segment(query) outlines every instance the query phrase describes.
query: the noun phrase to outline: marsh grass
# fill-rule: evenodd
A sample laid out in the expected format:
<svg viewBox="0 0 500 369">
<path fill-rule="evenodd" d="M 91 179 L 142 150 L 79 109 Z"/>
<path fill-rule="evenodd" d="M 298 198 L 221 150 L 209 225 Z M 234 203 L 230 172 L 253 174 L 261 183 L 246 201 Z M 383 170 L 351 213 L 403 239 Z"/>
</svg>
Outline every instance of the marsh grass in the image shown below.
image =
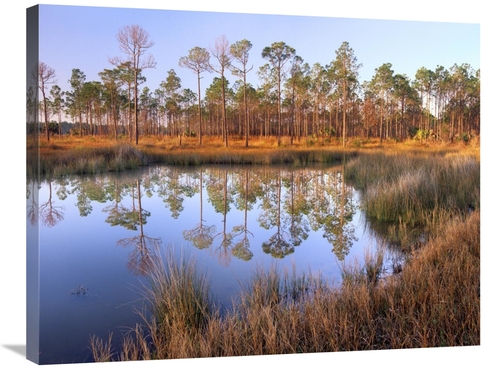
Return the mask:
<svg viewBox="0 0 500 369">
<path fill-rule="evenodd" d="M 144 324 L 135 328 L 132 335 L 125 335 L 122 346 L 111 360 L 137 360 L 301 353 L 480 345 L 480 291 L 479 212 L 475 211 L 467 217 L 455 217 L 440 229 L 437 236 L 411 255 L 400 274 L 381 277 L 381 261 L 384 252 L 378 251 L 366 256 L 367 267 L 353 271 L 349 280 L 344 279 L 340 289 L 319 275 L 290 273 L 273 268 L 268 270 L 258 269 L 229 311 L 224 313 L 208 304 L 208 284 L 204 276 L 196 283 L 206 291 L 192 294 L 193 289 L 184 279 L 196 275 L 197 267 L 189 262 L 189 272 L 160 267 L 155 275 L 154 286 L 149 289 L 150 300 L 157 301 L 152 306 L 153 318 L 149 319 L 143 314 Z M 167 303 L 164 297 L 178 294 L 164 291 L 168 287 L 177 291 L 177 286 L 182 286 L 191 304 L 180 303 L 186 297 L 175 297 L 176 303 Z M 111 359 L 105 346 L 95 345 L 94 354 L 103 353 L 96 360 Z M 176 278 L 172 278 L 170 269 Z"/>
<path fill-rule="evenodd" d="M 319 162 L 342 161 L 345 165 L 345 179 L 361 190 L 363 207 L 370 218 L 391 223 L 390 234 L 407 254 L 403 268 L 396 273 L 387 275 L 382 268 L 383 251 L 366 255 L 363 267 L 345 266 L 340 289 L 336 281 L 327 281 L 321 276 L 283 271 L 276 268 L 256 270 L 250 283 L 242 286 L 242 291 L 228 311 L 221 311 L 210 294 L 209 277 L 201 271 L 194 261 L 175 257 L 171 254 L 158 258 L 145 287 L 145 307 L 138 313 L 142 321 L 123 336 L 121 347 L 111 347 L 111 336 L 106 340 L 93 336 L 90 345 L 95 361 L 141 360 L 364 350 L 480 345 L 480 182 L 479 148 L 475 147 L 453 147 L 405 144 L 380 146 L 363 142 L 345 150 L 337 145 L 278 147 L 271 142 L 253 142 L 250 148 L 242 148 L 235 140 L 230 150 L 213 141 L 201 148 L 186 139 L 180 148 L 169 140 L 142 140 L 139 146 L 92 141 L 92 148 L 58 141 L 40 149 L 40 162 L 44 171 L 53 175 L 127 169 L 152 163 L 180 165 L 216 164 L 281 164 L 306 165 Z"/>
<path fill-rule="evenodd" d="M 285 145 L 278 147 L 273 140 L 254 140 L 249 147 L 244 147 L 243 141 L 233 140 L 229 148 L 223 146 L 221 142 L 212 139 L 205 142 L 201 147 L 191 138 L 181 146 L 166 138 L 143 138 L 137 146 L 131 144 L 127 141 L 115 141 L 106 138 L 86 138 L 55 138 L 49 143 L 41 141 L 38 145 L 30 143 L 27 147 L 27 153 L 37 153 L 29 156 L 35 159 L 28 162 L 28 173 L 33 173 L 39 169 L 42 175 L 57 177 L 72 174 L 92 174 L 110 171 L 123 171 L 145 165 L 154 164 L 182 165 L 223 164 L 255 164 L 259 165 L 288 164 L 298 166 L 319 163 L 334 163 L 355 155 L 358 152 L 337 146 L 324 146 L 310 147 L 299 144 L 293 146 Z"/>
<path fill-rule="evenodd" d="M 98 147 L 78 147 L 54 152 L 53 149 L 48 152 L 45 148 L 41 148 L 40 155 L 39 167 L 42 174 L 58 177 L 71 174 L 94 174 L 115 171 L 123 171 L 136 168 L 143 165 L 147 164 L 143 153 L 136 148 L 126 143 L 121 143 L 110 146 Z"/>
<path fill-rule="evenodd" d="M 340 163 L 361 157 L 360 162 L 368 162 L 372 165 L 360 165 L 356 170 L 355 183 L 364 188 L 375 178 L 389 178 L 395 174 L 393 170 L 426 158 L 469 154 L 479 158 L 479 148 L 474 145 L 467 146 L 423 145 L 415 142 L 395 143 L 388 142 L 380 145 L 377 140 L 356 140 L 351 142 L 344 148 L 335 140 L 308 145 L 306 141 L 297 142 L 293 145 L 285 144 L 278 146 L 274 138 L 252 138 L 248 147 L 244 147 L 244 140 L 236 137 L 231 138 L 229 147 L 225 147 L 220 139 L 206 137 L 203 146 L 199 145 L 196 138 L 184 138 L 180 146 L 176 138 L 162 137 L 142 137 L 138 145 L 133 145 L 123 138 L 117 141 L 104 137 L 54 137 L 50 143 L 40 140 L 36 142 L 27 142 L 28 160 L 28 174 L 40 170 L 41 175 L 56 176 L 71 174 L 83 174 L 110 171 L 121 171 L 155 163 L 173 165 L 231 164 L 255 164 L 259 165 L 282 164 L 301 166 L 318 163 Z"/>
<path fill-rule="evenodd" d="M 150 341 L 144 334 L 141 327 L 137 326 L 134 332 L 135 340 L 126 341 L 129 351 L 142 357 L 159 358 L 191 357 L 195 353 L 199 338 L 211 318 L 218 315 L 218 311 L 210 296 L 209 280 L 208 276 L 199 270 L 194 259 L 190 259 L 184 255 L 176 256 L 173 251 L 168 251 L 164 257 L 159 256 L 154 263 L 148 276 L 149 284 L 145 294 L 148 310 L 140 314 L 147 323 L 146 328 Z M 134 350 L 129 349 L 134 346 L 134 342 L 139 342 L 139 348 Z"/>
<path fill-rule="evenodd" d="M 246 164 L 266 165 L 279 164 L 289 164 L 297 166 L 302 166 L 317 163 L 330 163 L 339 162 L 347 156 L 355 155 L 355 152 L 348 151 L 340 148 L 332 149 L 321 148 L 291 147 L 253 147 L 247 148 L 235 147 L 231 148 L 219 147 L 186 147 L 185 148 L 173 147 L 169 149 L 158 147 L 147 147 L 141 149 L 150 163 L 159 163 L 171 165 L 190 165 L 213 164 L 231 164 L 235 165 Z"/>
<path fill-rule="evenodd" d="M 114 334 L 110 333 L 106 342 L 101 338 L 94 335 L 91 336 L 90 341 L 90 349 L 94 358 L 95 362 L 107 362 L 112 361 L 115 354 L 112 347 L 112 338 Z"/>
<path fill-rule="evenodd" d="M 431 226 L 441 223 L 443 212 L 458 213 L 466 214 L 471 208 L 480 208 L 480 164 L 478 158 L 471 154 L 465 153 L 458 153 L 439 155 L 424 152 L 419 154 L 404 155 L 392 153 L 379 153 L 359 155 L 348 162 L 345 174 L 363 190 L 363 206 L 367 215 L 380 221 L 397 222 L 407 225 Z"/>
<path fill-rule="evenodd" d="M 384 261 L 386 253 L 385 249 L 379 246 L 375 251 L 365 250 L 364 259 L 362 265 L 357 259 L 347 264 L 343 263 L 339 265 L 342 279 L 342 286 L 344 289 L 353 285 L 364 284 L 369 286 L 373 286 L 377 284 L 385 273 L 384 265 Z"/>
</svg>

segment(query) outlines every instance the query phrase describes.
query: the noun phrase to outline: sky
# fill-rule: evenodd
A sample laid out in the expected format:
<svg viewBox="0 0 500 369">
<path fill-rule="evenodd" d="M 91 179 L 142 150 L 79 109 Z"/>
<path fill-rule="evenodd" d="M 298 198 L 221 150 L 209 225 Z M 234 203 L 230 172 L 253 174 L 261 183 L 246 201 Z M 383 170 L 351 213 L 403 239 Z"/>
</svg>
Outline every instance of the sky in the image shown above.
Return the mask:
<svg viewBox="0 0 500 369">
<path fill-rule="evenodd" d="M 498 167 L 497 149 L 500 132 L 498 120 L 496 87 L 500 85 L 500 74 L 496 72 L 498 43 L 500 31 L 495 2 L 488 0 L 420 0 L 416 2 L 403 2 L 399 0 L 366 0 L 344 1 L 309 0 L 305 1 L 275 0 L 236 1 L 232 0 L 162 0 L 86 0 L 53 0 L 48 4 L 184 10 L 191 11 L 233 12 L 356 19 L 368 19 L 479 24 L 480 41 L 481 93 L 481 194 L 483 198 L 481 224 L 481 320 L 482 324 L 481 347 L 372 351 L 368 352 L 236 358 L 170 361 L 169 368 L 193 368 L 216 363 L 219 369 L 240 366 L 268 366 L 300 368 L 333 363 L 351 368 L 363 368 L 374 363 L 418 363 L 418 367 L 486 367 L 491 355 L 497 355 L 499 323 L 496 303 L 499 251 L 496 219 L 499 203 L 496 188 Z M 2 202 L 1 223 L 8 232 L 3 243 L 0 286 L 2 292 L 0 342 L 0 361 L 17 368 L 33 367 L 24 357 L 26 324 L 25 317 L 26 234 L 25 219 L 25 149 L 26 9 L 39 3 L 34 1 L 18 0 L 4 3 L 0 23 L 2 38 L 1 68 L 3 72 L 0 99 L 2 103 L 2 142 L 0 146 L 3 174 L 1 184 Z M 363 68 L 360 72 L 360 80 L 371 78 L 375 68 L 386 62 L 391 62 L 396 73 L 414 74 L 417 67 L 433 68 L 439 63 L 448 68 L 454 63 L 467 62 L 478 69 L 477 48 L 477 43 L 461 57 L 453 56 L 451 49 L 453 44 L 460 43 L 455 52 L 468 49 L 463 37 L 451 43 L 440 44 L 424 37 L 429 24 L 418 32 L 393 28 L 386 39 L 378 38 L 375 29 L 331 27 L 327 44 L 306 37 L 311 30 L 303 25 L 300 29 L 292 24 L 285 31 L 283 41 L 292 46 L 309 63 L 329 63 L 334 57 L 334 52 L 344 40 L 349 42 Z M 169 25 L 166 18 L 159 24 L 147 23 L 143 25 L 157 44 L 150 50 L 156 58 L 158 78 L 145 71 L 149 83 L 163 79 L 170 68 L 174 68 L 187 89 L 190 78 L 194 87 L 196 82 L 193 74 L 182 74 L 176 61 L 196 45 L 208 47 L 223 31 L 231 42 L 245 36 L 254 44 L 250 61 L 257 67 L 263 64 L 261 48 L 277 40 L 267 24 L 253 25 L 255 31 L 248 34 L 224 27 L 216 22 L 209 24 L 205 22 L 184 24 L 186 32 L 174 31 L 185 38 L 192 34 L 195 27 L 204 26 L 204 32 L 194 35 L 190 43 L 179 45 L 160 29 Z M 81 68 L 90 80 L 97 79 L 96 73 L 103 68 L 110 68 L 106 57 L 120 55 L 114 38 L 119 27 L 132 19 L 113 17 L 93 26 L 99 36 L 94 41 L 106 46 L 81 53 L 86 45 L 78 44 L 76 49 L 54 43 L 58 57 L 46 62 L 56 69 L 60 85 L 71 75 L 65 68 Z M 79 16 L 60 20 L 68 26 L 60 29 L 59 40 L 80 23 Z M 164 362 L 128 363 L 123 368 L 164 368 Z M 422 52 L 412 52 L 422 43 L 429 47 Z M 395 22 L 379 22 L 382 29 Z M 78 60 L 74 63 L 70 54 L 79 54 Z M 85 364 L 91 368 L 108 364 Z M 321 53 L 309 55 L 311 49 Z M 169 19 L 170 24 L 179 19 Z M 96 64 L 92 68 L 88 60 Z M 400 42 L 390 43 L 397 38 Z"/>
<path fill-rule="evenodd" d="M 348 42 L 361 66 L 359 70 L 359 82 L 368 81 L 375 75 L 375 69 L 386 63 L 391 63 L 394 73 L 406 74 L 411 80 L 421 66 L 433 70 L 439 65 L 448 69 L 455 64 L 468 63 L 475 70 L 480 69 L 480 23 L 473 23 L 370 19 L 364 19 L 347 17 L 267 14 L 231 12 L 166 10 L 88 6 L 40 5 L 39 45 L 40 59 L 55 70 L 58 84 L 65 92 L 71 90 L 68 81 L 74 68 L 80 69 L 86 76 L 87 81 L 100 81 L 98 73 L 114 67 L 108 60 L 113 57 L 127 57 L 120 49 L 116 36 L 123 26 L 137 24 L 147 31 L 154 44 L 147 52 L 153 56 L 157 63 L 156 68 L 142 71 L 147 80 L 140 88 L 148 87 L 152 91 L 159 87 L 170 69 L 174 69 L 181 80 L 182 88 L 188 88 L 197 93 L 197 76 L 189 69 L 178 66 L 180 57 L 188 55 L 189 50 L 196 46 L 210 50 L 218 37 L 225 36 L 231 44 L 244 38 L 252 43 L 248 67 L 253 67 L 246 80 L 255 87 L 261 85 L 256 72 L 267 62 L 261 55 L 263 49 L 275 42 L 282 41 L 293 48 L 311 66 L 316 63 L 325 66 L 336 58 L 335 52 L 344 41 Z M 220 76 L 216 73 L 204 73 L 202 81 L 202 96 L 214 77 Z M 226 72 L 231 85 L 238 78 Z M 217 64 L 216 60 L 212 57 L 211 62 Z"/>
</svg>

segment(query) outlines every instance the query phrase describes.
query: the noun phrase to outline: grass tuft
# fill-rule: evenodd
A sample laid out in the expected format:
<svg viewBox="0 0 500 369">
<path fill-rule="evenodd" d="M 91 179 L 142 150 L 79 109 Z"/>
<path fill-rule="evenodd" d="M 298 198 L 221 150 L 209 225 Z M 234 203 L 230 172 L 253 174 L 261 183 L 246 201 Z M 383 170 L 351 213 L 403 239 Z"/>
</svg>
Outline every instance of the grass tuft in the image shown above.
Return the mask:
<svg viewBox="0 0 500 369">
<path fill-rule="evenodd" d="M 367 255 L 368 266 L 352 275 L 357 278 L 345 279 L 340 289 L 328 283 L 320 276 L 288 274 L 275 268 L 265 271 L 259 268 L 229 312 L 222 315 L 218 309 L 210 308 L 208 284 L 192 263 L 180 262 L 179 267 L 167 262 L 168 268 L 159 267 L 154 274 L 150 295 L 152 318 L 143 313 L 144 327 L 135 327 L 134 338 L 126 337 L 117 360 L 137 360 L 302 353 L 480 345 L 480 292 L 479 211 L 465 218 L 457 216 L 442 226 L 438 235 L 409 257 L 402 271 L 396 275 L 380 277 L 382 252 Z M 96 361 L 108 360 L 110 349 L 100 345 L 93 350 Z"/>
</svg>

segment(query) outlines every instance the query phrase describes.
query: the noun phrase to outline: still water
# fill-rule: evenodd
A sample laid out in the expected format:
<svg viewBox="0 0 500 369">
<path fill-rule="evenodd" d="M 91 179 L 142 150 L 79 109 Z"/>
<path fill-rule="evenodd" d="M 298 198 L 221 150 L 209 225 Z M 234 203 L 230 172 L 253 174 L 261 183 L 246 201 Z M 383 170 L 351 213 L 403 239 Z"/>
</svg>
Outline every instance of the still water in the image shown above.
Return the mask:
<svg viewBox="0 0 500 369">
<path fill-rule="evenodd" d="M 341 267 L 347 265 L 362 264 L 366 253 L 382 246 L 384 237 L 372 230 L 360 208 L 360 193 L 344 180 L 342 167 L 310 167 L 306 168 L 241 166 L 235 167 L 182 167 L 152 166 L 135 171 L 89 176 L 72 176 L 39 183 L 27 182 L 27 214 L 31 223 L 39 226 L 40 282 L 40 363 L 72 363 L 92 361 L 88 340 L 93 335 L 106 339 L 113 332 L 113 342 L 118 345 L 123 333 L 140 321 L 137 310 L 144 308 L 143 294 L 149 257 L 155 249 L 165 250 L 173 248 L 177 254 L 195 258 L 198 266 L 210 276 L 212 292 L 222 307 L 230 307 L 233 299 L 258 267 L 278 266 L 279 270 L 291 270 L 318 273 L 331 282 L 341 282 Z"/>
</svg>

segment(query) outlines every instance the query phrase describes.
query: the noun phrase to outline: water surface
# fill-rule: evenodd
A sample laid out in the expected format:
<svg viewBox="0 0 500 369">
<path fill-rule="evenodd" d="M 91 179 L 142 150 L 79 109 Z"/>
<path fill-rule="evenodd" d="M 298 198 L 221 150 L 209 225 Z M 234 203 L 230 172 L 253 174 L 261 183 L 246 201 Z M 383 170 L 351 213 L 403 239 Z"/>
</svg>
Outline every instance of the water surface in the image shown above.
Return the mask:
<svg viewBox="0 0 500 369">
<path fill-rule="evenodd" d="M 175 249 L 175 253 L 195 258 L 199 267 L 210 275 L 212 293 L 222 307 L 230 307 L 232 300 L 257 267 L 269 268 L 273 264 L 283 271 L 292 269 L 321 275 L 329 281 L 340 282 L 342 265 L 363 264 L 365 252 L 372 252 L 383 243 L 384 237 L 372 230 L 360 207 L 360 193 L 344 180 L 342 167 L 312 167 L 306 168 L 245 166 L 231 167 L 217 166 L 185 167 L 151 166 L 135 171 L 89 176 L 72 176 L 54 180 L 27 184 L 27 212 L 34 225 L 39 223 L 40 257 L 40 321 L 41 363 L 60 363 L 92 361 L 89 345 L 90 335 L 106 338 L 113 331 L 114 343 L 119 344 L 121 335 L 141 320 L 133 308 L 144 308 L 143 293 L 149 259 L 155 250 Z"/>
</svg>

